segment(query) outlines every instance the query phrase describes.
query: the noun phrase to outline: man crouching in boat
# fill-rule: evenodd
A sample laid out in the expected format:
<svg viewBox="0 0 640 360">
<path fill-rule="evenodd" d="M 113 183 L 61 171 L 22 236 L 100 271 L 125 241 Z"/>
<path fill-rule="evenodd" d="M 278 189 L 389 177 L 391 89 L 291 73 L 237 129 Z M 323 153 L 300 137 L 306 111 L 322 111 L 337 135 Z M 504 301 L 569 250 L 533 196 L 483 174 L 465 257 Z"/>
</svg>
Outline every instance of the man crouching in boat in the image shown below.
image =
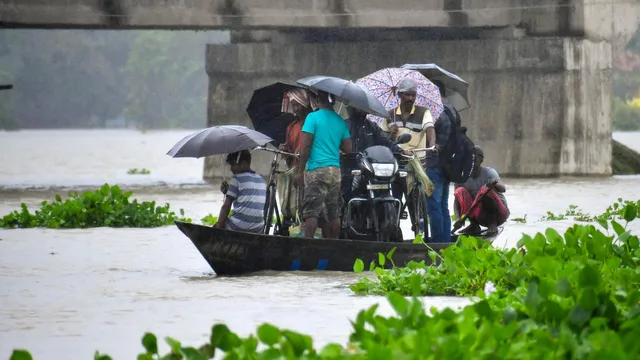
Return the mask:
<svg viewBox="0 0 640 360">
<path fill-rule="evenodd" d="M 500 178 L 496 170 L 492 168 L 482 166 L 484 155 L 483 151 L 479 146 L 475 146 L 476 157 L 473 171 L 467 181 L 462 184 L 456 183 L 454 195 L 454 209 L 457 220 L 463 214 L 467 214 L 471 224 L 460 232 L 464 234 L 479 234 L 481 230 L 480 225 L 488 227 L 487 236 L 498 234 L 498 227 L 506 221 L 510 214 L 504 194 L 506 190 L 505 185 L 500 182 Z M 477 198 L 480 203 L 473 209 L 469 209 Z M 459 219 L 453 227 L 458 228 L 463 224 L 458 224 Z"/>
<path fill-rule="evenodd" d="M 247 149 L 242 151 L 228 154 L 226 161 L 228 163 L 233 174 L 230 185 L 225 182 L 221 185 L 221 192 L 225 195 L 225 199 L 219 214 L 218 221 L 214 226 L 218 228 L 223 228 L 236 231 L 259 233 L 263 230 L 264 224 L 263 212 L 266 200 L 266 184 L 263 178 L 255 173 L 251 168 L 251 154 Z M 228 215 L 233 205 L 233 215 Z"/>
</svg>

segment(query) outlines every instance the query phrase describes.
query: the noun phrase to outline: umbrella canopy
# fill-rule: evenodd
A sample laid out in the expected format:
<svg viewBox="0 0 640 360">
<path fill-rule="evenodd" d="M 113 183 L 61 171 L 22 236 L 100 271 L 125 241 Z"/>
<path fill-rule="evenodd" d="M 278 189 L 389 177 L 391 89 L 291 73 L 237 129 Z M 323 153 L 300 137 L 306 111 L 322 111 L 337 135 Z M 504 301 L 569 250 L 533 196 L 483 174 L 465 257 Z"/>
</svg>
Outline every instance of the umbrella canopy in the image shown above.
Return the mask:
<svg viewBox="0 0 640 360">
<path fill-rule="evenodd" d="M 196 158 L 231 153 L 243 150 L 252 149 L 258 146 L 263 146 L 273 141 L 273 139 L 257 131 L 244 126 L 232 125 L 222 125 L 204 129 L 189 135 L 177 142 L 167 154 L 173 157 L 189 157 Z"/>
<path fill-rule="evenodd" d="M 385 68 L 370 74 L 357 80 L 356 83 L 366 88 L 376 96 L 388 111 L 400 105 L 400 100 L 396 92 L 398 83 L 404 78 L 409 78 L 415 80 L 418 84 L 418 90 L 416 96 L 416 105 L 423 106 L 429 109 L 435 120 L 444 110 L 438 87 L 417 71 L 397 68 Z M 370 119 L 378 123 L 383 119 L 371 116 Z"/>
<path fill-rule="evenodd" d="M 457 75 L 449 72 L 435 64 L 431 63 L 429 64 L 405 64 L 401 66 L 401 68 L 415 70 L 419 72 L 430 80 L 440 80 L 445 86 L 447 99 L 459 112 L 470 107 L 467 96 L 468 82 Z"/>
<path fill-rule="evenodd" d="M 313 91 L 324 91 L 334 96 L 345 104 L 377 116 L 388 118 L 389 117 L 385 108 L 375 96 L 365 88 L 359 86 L 352 82 L 344 79 L 328 76 L 318 75 L 300 79 L 295 82 L 299 84 L 307 87 Z"/>
<path fill-rule="evenodd" d="M 395 108 L 401 103 L 396 93 L 398 83 L 404 78 L 410 78 L 416 81 L 418 85 L 415 105 L 422 106 L 428 108 L 435 120 L 444 110 L 442 103 L 438 87 L 428 79 L 417 71 L 397 68 L 384 68 L 357 80 L 356 83 L 366 88 L 376 96 L 385 107 L 388 110 Z M 380 123 L 383 119 L 373 116 L 369 116 L 370 120 Z"/>
<path fill-rule="evenodd" d="M 302 87 L 281 82 L 277 82 L 270 85 L 254 90 L 252 97 L 246 110 L 252 122 L 254 129 L 270 137 L 274 140 L 274 145 L 277 146 L 285 142 L 287 125 L 297 118 L 292 114 L 281 111 L 284 94 L 288 91 Z"/>
</svg>

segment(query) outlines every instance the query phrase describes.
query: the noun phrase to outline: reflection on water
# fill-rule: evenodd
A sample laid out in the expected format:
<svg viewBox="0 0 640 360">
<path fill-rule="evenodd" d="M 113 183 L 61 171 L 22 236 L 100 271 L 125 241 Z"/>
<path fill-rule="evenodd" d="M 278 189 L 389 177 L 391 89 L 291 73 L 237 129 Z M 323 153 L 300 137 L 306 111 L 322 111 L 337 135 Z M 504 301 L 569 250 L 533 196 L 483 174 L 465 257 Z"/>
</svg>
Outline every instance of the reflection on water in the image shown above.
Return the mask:
<svg viewBox="0 0 640 360">
<path fill-rule="evenodd" d="M 38 229 L 0 230 L 0 358 L 7 358 L 12 348 L 27 347 L 40 359 L 90 359 L 97 348 L 120 359 L 132 358 L 141 348 L 140 337 L 146 331 L 153 331 L 160 337 L 173 336 L 195 346 L 207 340 L 212 323 L 224 322 L 243 335 L 251 332 L 264 321 L 313 335 L 318 347 L 328 342 L 346 342 L 350 329 L 349 321 L 361 309 L 380 302 L 380 313 L 391 314 L 391 309 L 382 297 L 355 297 L 347 287 L 361 274 L 328 272 L 294 273 L 265 272 L 243 277 L 218 278 L 186 237 L 174 226 L 153 229 L 109 229 L 54 230 Z M 129 179 L 126 170 L 132 167 L 146 167 L 166 183 L 177 184 L 199 179 L 202 164 L 188 159 L 172 159 L 164 154 L 184 133 L 161 132 L 142 135 L 124 131 L 43 131 L 18 133 L 0 133 L 0 142 L 9 141 L 12 156 L 0 152 L 1 162 L 12 166 L 0 168 L 0 186 L 35 184 L 82 184 Z M 550 226 L 562 230 L 571 225 L 570 221 L 538 222 L 546 211 L 561 212 L 574 203 L 590 214 L 601 213 L 615 198 L 639 199 L 638 177 L 616 177 L 604 179 L 505 180 L 513 218 L 527 216 L 527 224 L 510 222 L 495 244 L 499 246 L 513 246 L 522 233 L 534 233 Z M 195 220 L 209 213 L 217 213 L 221 198 L 214 184 L 187 189 L 143 187 L 134 193 L 139 199 L 170 203 L 175 210 L 182 208 Z M 52 199 L 56 191 L 9 191 L 1 192 L 0 215 L 18 208 L 21 202 L 36 207 L 43 199 Z M 468 300 L 446 297 L 426 298 L 426 306 L 463 306 Z M 72 137 L 91 149 L 71 151 L 82 147 L 68 145 Z M 143 184 L 144 175 L 123 184 Z M 30 137 L 40 145 L 21 143 Z M 72 158 L 68 163 L 61 153 Z M 407 223 L 402 228 L 410 234 Z"/>
</svg>

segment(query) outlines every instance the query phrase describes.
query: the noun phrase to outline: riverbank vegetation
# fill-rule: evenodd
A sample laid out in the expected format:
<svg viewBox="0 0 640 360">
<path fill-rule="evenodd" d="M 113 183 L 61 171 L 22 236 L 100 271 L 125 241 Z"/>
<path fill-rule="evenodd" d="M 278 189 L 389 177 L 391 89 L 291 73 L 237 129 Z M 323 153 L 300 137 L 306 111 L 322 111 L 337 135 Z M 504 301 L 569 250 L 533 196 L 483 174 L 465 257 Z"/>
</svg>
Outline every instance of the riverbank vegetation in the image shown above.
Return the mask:
<svg viewBox="0 0 640 360">
<path fill-rule="evenodd" d="M 625 51 L 617 55 L 614 62 L 614 69 L 612 83 L 612 129 L 615 131 L 636 131 L 640 130 L 640 41 L 637 37 L 640 36 L 640 29 L 634 37 Z"/>
<path fill-rule="evenodd" d="M 350 288 L 358 294 L 384 294 L 397 314 L 390 317 L 376 315 L 377 305 L 359 312 L 352 323 L 352 333 L 344 344 L 330 344 L 315 350 L 311 337 L 263 323 L 252 336 L 241 337 L 222 324 L 214 324 L 208 343 L 196 348 L 186 346 L 171 337 L 164 338 L 170 349 L 170 354 L 159 356 L 157 336 L 147 332 L 142 338 L 143 351 L 137 359 L 207 359 L 217 356 L 224 359 L 379 359 L 407 358 L 434 359 L 528 359 L 551 358 L 593 359 L 598 358 L 635 359 L 640 351 L 640 344 L 637 339 L 640 332 L 640 241 L 629 229 L 629 224 L 638 219 L 638 202 L 622 202 L 622 206 L 613 206 L 593 224 L 575 224 L 562 235 L 552 229 L 532 236 L 524 235 L 513 250 L 496 249 L 479 238 L 461 237 L 456 244 L 438 254 L 430 252 L 437 266 L 427 266 L 422 262 L 410 262 L 407 267 L 386 269 L 373 264 L 375 279 L 362 278 Z M 458 295 L 471 297 L 472 303 L 459 311 L 424 309 L 420 295 Z M 24 350 L 15 350 L 12 360 L 31 359 L 30 355 Z M 383 264 L 394 257 L 390 254 L 380 254 L 379 262 Z M 95 359 L 108 360 L 110 356 L 96 353 Z M 353 267 L 360 272 L 364 266 L 360 261 Z"/>
<path fill-rule="evenodd" d="M 132 192 L 123 192 L 117 185 L 111 186 L 105 183 L 101 188 L 95 191 L 87 191 L 80 194 L 76 192 L 69 193 L 68 198 L 63 200 L 60 195 L 56 195 L 53 202 L 43 201 L 40 209 L 32 213 L 26 204 L 22 203 L 20 209 L 0 218 L 0 228 L 32 228 L 37 227 L 58 228 L 127 227 L 148 228 L 174 224 L 174 220 L 191 221 L 191 219 L 185 218 L 183 209 L 179 209 L 179 215 L 172 211 L 169 204 L 157 205 L 155 201 L 146 201 L 140 202 L 136 199 L 131 199 Z"/>
<path fill-rule="evenodd" d="M 207 76 L 203 59 L 206 43 L 221 43 L 229 40 L 229 32 L 215 31 L 162 31 L 158 30 L 116 31 L 5 29 L 0 34 L 0 83 L 13 84 L 14 89 L 2 92 L 0 99 L 0 129 L 37 128 L 82 128 L 135 127 L 143 129 L 164 128 L 200 128 L 206 125 Z"/>
</svg>

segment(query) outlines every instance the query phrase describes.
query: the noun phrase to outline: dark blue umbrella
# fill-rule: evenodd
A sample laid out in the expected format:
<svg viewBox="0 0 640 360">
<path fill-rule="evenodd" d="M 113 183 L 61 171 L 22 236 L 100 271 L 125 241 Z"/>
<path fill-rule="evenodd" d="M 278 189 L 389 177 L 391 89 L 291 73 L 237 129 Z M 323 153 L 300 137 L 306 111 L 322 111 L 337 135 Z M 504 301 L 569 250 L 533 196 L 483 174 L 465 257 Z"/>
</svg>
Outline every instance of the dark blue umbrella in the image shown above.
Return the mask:
<svg viewBox="0 0 640 360">
<path fill-rule="evenodd" d="M 252 149 L 258 146 L 264 146 L 273 141 L 273 139 L 253 129 L 237 125 L 222 125 L 208 128 L 198 131 L 185 137 L 178 142 L 174 146 L 167 154 L 173 157 L 188 157 L 197 158 L 215 155 L 226 154 L 244 150 Z"/>
<path fill-rule="evenodd" d="M 295 82 L 306 87 L 315 92 L 319 90 L 326 92 L 334 96 L 345 104 L 357 108 L 370 114 L 386 118 L 390 118 L 383 104 L 369 91 L 353 82 L 344 79 L 328 76 L 318 75 L 300 79 Z"/>
<path fill-rule="evenodd" d="M 470 107 L 467 96 L 468 83 L 456 74 L 451 73 L 435 64 L 432 63 L 428 64 L 405 64 L 401 66 L 401 68 L 418 71 L 431 81 L 437 80 L 443 83 L 446 89 L 447 100 L 459 111 L 465 110 Z"/>
</svg>

